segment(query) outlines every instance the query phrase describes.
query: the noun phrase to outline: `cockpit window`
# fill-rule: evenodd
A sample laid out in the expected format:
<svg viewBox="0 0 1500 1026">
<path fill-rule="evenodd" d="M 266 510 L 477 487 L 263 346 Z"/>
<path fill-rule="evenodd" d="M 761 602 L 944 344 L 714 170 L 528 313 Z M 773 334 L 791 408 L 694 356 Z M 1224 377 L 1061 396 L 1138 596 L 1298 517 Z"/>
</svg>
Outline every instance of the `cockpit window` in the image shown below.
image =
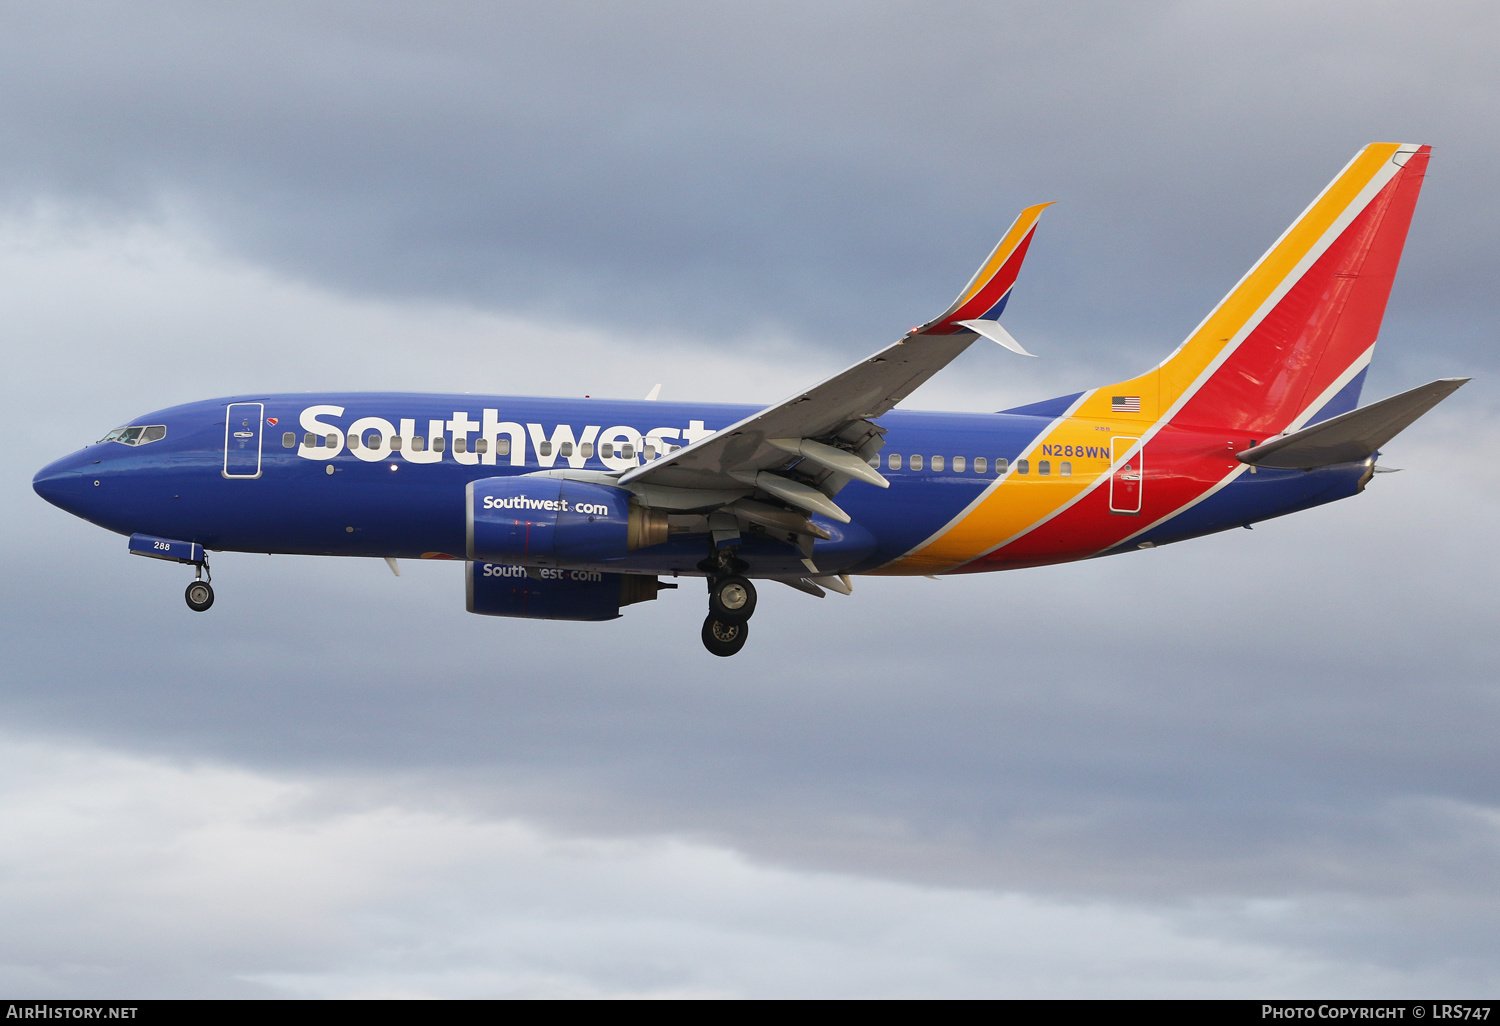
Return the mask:
<svg viewBox="0 0 1500 1026">
<path fill-rule="evenodd" d="M 154 425 L 144 426 L 138 425 L 119 428 L 112 430 L 100 441 L 105 442 L 113 441 L 132 446 L 145 444 L 159 440 L 165 437 L 168 429 L 163 425 Z"/>
</svg>

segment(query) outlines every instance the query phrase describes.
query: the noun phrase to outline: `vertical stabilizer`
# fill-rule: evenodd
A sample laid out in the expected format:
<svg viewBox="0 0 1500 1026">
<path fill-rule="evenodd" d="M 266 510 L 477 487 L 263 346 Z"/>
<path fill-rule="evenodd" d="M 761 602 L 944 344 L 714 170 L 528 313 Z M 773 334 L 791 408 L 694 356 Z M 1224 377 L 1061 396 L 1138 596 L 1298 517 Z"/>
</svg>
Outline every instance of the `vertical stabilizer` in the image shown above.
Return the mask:
<svg viewBox="0 0 1500 1026">
<path fill-rule="evenodd" d="M 1359 153 L 1166 361 L 1143 376 L 1099 389 L 1078 413 L 1135 417 L 1144 422 L 1212 425 L 1266 436 L 1353 409 L 1375 343 L 1428 160 L 1430 146 L 1376 142 Z"/>
</svg>

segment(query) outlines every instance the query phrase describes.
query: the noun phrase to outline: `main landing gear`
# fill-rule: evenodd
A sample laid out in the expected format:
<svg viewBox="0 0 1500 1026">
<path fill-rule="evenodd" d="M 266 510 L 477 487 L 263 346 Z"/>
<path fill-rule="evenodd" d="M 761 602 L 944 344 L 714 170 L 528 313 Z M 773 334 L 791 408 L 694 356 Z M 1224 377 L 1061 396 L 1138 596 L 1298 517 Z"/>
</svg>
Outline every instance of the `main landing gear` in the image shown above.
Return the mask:
<svg viewBox="0 0 1500 1026">
<path fill-rule="evenodd" d="M 197 578 L 187 586 L 184 596 L 186 603 L 190 609 L 196 612 L 204 612 L 212 606 L 214 601 L 214 594 L 211 584 L 211 571 L 208 580 L 203 579 L 204 571 L 208 570 L 206 559 L 202 564 L 195 564 L 197 571 Z"/>
<path fill-rule="evenodd" d="M 708 583 L 710 611 L 702 628 L 702 641 L 711 654 L 722 657 L 732 656 L 742 649 L 748 637 L 748 622 L 756 606 L 756 592 L 752 582 L 737 574 L 732 573 L 722 576 L 710 577 Z"/>
</svg>

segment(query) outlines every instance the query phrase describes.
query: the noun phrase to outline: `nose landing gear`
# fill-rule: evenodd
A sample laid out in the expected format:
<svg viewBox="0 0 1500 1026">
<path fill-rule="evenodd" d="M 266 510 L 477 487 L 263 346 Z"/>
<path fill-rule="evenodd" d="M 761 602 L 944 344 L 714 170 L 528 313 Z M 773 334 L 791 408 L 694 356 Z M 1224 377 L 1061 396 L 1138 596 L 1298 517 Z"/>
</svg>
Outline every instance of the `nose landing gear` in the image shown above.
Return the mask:
<svg viewBox="0 0 1500 1026">
<path fill-rule="evenodd" d="M 711 654 L 722 657 L 732 656 L 742 649 L 748 637 L 748 622 L 756 606 L 756 590 L 749 580 L 736 574 L 709 578 L 709 613 L 702 628 L 702 641 Z"/>
<path fill-rule="evenodd" d="M 208 580 L 203 579 L 204 571 L 208 569 L 206 558 L 202 563 L 196 564 L 197 576 L 187 587 L 184 595 L 186 603 L 190 609 L 196 612 L 204 612 L 212 606 L 214 601 L 214 594 L 211 584 L 211 571 Z"/>
</svg>

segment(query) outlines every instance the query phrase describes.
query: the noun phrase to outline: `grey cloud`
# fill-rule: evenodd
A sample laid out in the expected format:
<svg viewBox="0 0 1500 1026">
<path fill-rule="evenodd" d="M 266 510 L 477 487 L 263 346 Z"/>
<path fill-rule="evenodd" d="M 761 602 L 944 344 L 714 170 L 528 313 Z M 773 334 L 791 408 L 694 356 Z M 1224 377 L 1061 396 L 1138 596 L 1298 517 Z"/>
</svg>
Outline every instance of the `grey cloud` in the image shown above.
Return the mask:
<svg viewBox="0 0 1500 1026">
<path fill-rule="evenodd" d="M 1495 15 L 1486 6 L 1338 5 L 1231 8 L 1157 4 L 1116 9 L 1087 5 L 516 5 L 324 5 L 313 7 L 56 7 L 9 10 L 0 137 L 11 156 L 0 180 L 14 204 L 53 195 L 131 214 L 188 210 L 224 245 L 334 287 L 391 295 L 445 297 L 550 317 L 636 327 L 710 328 L 732 340 L 766 324 L 854 352 L 942 308 L 1020 204 L 1057 198 L 1015 309 L 1018 323 L 1093 347 L 1127 345 L 1144 356 L 1182 335 L 1361 143 L 1394 135 L 1437 143 L 1439 153 L 1404 278 L 1416 316 L 1486 312 L 1496 233 L 1486 196 L 1494 70 L 1480 41 L 1493 36 Z"/>
</svg>

